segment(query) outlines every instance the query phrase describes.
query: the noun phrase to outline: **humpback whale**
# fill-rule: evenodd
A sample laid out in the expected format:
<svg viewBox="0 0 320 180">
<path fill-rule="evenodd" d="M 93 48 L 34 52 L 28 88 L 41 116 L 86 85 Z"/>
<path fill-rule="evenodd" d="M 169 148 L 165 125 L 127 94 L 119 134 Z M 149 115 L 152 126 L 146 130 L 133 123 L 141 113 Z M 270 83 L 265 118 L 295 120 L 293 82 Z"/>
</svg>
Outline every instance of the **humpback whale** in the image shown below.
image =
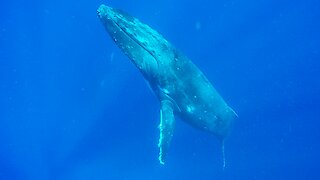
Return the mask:
<svg viewBox="0 0 320 180">
<path fill-rule="evenodd" d="M 118 47 L 123 51 L 140 71 L 144 77 L 154 93 L 160 101 L 160 124 L 159 126 L 160 134 L 158 146 L 159 148 L 159 160 L 162 165 L 165 162 L 170 142 L 173 136 L 175 123 L 175 116 L 197 128 L 204 130 L 213 134 L 222 141 L 222 149 L 224 157 L 224 150 L 223 141 L 230 130 L 233 122 L 237 115 L 226 103 L 202 72 L 185 55 L 180 52 L 159 33 L 136 18 L 120 10 L 102 4 L 97 10 L 98 16 L 109 34 Z M 223 160 L 223 166 L 225 166 L 225 160 Z"/>
</svg>

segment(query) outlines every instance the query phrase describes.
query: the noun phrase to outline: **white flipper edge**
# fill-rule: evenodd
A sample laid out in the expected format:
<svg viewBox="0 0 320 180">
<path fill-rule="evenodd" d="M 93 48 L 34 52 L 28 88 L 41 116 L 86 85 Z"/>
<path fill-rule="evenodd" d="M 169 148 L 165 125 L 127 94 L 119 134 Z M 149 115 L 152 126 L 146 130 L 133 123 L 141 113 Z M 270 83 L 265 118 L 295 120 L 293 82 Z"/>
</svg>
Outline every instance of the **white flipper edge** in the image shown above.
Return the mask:
<svg viewBox="0 0 320 180">
<path fill-rule="evenodd" d="M 161 100 L 160 119 L 160 124 L 159 126 L 160 134 L 158 146 L 160 151 L 159 154 L 159 158 L 160 164 L 164 164 L 166 159 L 167 153 L 173 134 L 174 130 L 174 126 L 175 122 L 173 111 L 173 104 L 168 100 L 163 100 L 162 102 Z"/>
<path fill-rule="evenodd" d="M 224 143 L 225 145 L 224 141 L 223 139 L 221 143 L 223 144 L 221 144 L 222 158 L 222 167 L 224 171 L 226 167 L 226 162 L 225 151 L 225 147 Z"/>
</svg>

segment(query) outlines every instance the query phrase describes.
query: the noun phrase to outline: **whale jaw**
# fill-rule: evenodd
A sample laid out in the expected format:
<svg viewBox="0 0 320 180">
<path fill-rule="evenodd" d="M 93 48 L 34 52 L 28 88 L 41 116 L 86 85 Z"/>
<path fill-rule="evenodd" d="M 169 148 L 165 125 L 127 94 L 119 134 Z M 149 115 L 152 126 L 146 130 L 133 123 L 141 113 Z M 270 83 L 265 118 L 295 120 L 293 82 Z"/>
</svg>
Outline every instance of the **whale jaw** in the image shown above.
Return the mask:
<svg viewBox="0 0 320 180">
<path fill-rule="evenodd" d="M 151 78 L 157 75 L 159 66 L 169 60 L 163 58 L 164 51 L 170 49 L 170 44 L 156 31 L 147 25 L 143 23 L 136 18 L 120 10 L 106 6 L 107 5 L 101 5 L 97 11 L 98 16 L 112 39 L 118 46 L 129 58 L 136 66 L 140 70 L 147 80 L 152 80 Z"/>
</svg>

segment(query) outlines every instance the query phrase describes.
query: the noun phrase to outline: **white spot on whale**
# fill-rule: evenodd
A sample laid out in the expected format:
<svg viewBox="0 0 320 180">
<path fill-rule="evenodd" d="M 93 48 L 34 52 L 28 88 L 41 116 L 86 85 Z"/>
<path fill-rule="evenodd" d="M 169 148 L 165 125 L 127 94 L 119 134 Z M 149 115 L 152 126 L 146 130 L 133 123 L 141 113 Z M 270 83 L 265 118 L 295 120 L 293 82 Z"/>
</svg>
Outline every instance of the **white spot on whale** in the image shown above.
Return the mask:
<svg viewBox="0 0 320 180">
<path fill-rule="evenodd" d="M 195 108 L 193 107 L 195 106 L 188 105 L 186 109 L 187 109 L 187 112 L 192 113 L 193 113 Z"/>
</svg>

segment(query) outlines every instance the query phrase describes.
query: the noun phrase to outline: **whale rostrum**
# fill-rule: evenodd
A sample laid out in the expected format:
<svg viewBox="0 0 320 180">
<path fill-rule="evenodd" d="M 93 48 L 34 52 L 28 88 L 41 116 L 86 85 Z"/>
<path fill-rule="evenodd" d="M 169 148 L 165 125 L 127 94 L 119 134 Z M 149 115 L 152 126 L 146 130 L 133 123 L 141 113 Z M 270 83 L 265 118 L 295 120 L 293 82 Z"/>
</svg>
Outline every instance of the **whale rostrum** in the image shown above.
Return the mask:
<svg viewBox="0 0 320 180">
<path fill-rule="evenodd" d="M 184 55 L 180 52 L 172 45 L 159 33 L 136 18 L 120 10 L 103 5 L 98 8 L 98 15 L 110 36 L 118 46 L 141 72 L 160 102 L 160 134 L 158 146 L 160 150 L 159 157 L 160 164 L 164 164 L 173 134 L 174 130 L 176 116 L 195 127 L 211 133 L 217 136 L 222 142 L 230 130 L 233 122 L 237 115 L 226 103 L 202 72 Z"/>
</svg>

